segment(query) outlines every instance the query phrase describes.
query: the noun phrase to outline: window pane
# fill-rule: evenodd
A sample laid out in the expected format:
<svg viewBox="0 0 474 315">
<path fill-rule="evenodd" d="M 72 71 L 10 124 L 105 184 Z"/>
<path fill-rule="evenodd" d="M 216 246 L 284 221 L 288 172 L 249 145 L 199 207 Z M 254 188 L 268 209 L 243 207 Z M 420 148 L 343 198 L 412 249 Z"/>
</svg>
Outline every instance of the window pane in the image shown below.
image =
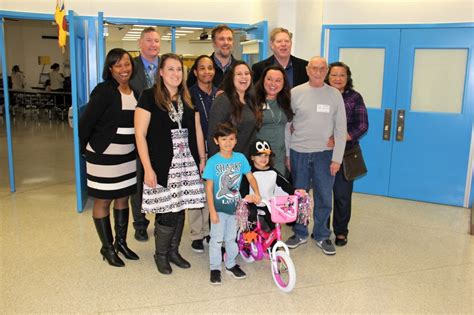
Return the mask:
<svg viewBox="0 0 474 315">
<path fill-rule="evenodd" d="M 467 49 L 416 49 L 413 73 L 413 77 L 411 101 L 411 110 L 416 111 L 434 112 L 455 113 L 461 113 L 466 73 L 467 55 Z"/>
<path fill-rule="evenodd" d="M 381 48 L 342 48 L 340 51 L 340 60 L 347 64 L 351 69 L 354 87 L 363 97 L 367 108 L 381 108 L 382 99 L 383 83 L 384 67 L 385 49 Z"/>
</svg>

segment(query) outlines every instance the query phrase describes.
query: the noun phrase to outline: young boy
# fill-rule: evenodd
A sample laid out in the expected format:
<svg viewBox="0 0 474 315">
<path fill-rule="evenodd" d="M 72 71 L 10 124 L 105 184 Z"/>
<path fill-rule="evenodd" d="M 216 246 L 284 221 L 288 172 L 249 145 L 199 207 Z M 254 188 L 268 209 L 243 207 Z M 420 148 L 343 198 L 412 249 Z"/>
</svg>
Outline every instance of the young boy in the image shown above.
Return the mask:
<svg viewBox="0 0 474 315">
<path fill-rule="evenodd" d="M 207 162 L 203 175 L 203 177 L 206 181 L 206 193 L 209 209 L 211 224 L 209 251 L 210 261 L 210 283 L 216 285 L 221 283 L 221 263 L 222 259 L 221 252 L 222 243 L 225 243 L 227 257 L 225 261 L 226 272 L 230 274 L 237 279 L 244 279 L 246 275 L 235 262 L 238 252 L 238 247 L 236 242 L 237 228 L 235 213 L 237 204 L 241 198 L 239 189 L 243 173 L 254 191 L 254 195 L 247 195 L 245 198 L 248 202 L 259 203 L 261 199 L 256 181 L 251 172 L 251 168 L 248 161 L 244 155 L 233 151 L 237 141 L 237 130 L 229 123 L 223 123 L 218 125 L 213 137 L 214 141 L 219 147 L 219 152 L 212 156 Z"/>
</svg>

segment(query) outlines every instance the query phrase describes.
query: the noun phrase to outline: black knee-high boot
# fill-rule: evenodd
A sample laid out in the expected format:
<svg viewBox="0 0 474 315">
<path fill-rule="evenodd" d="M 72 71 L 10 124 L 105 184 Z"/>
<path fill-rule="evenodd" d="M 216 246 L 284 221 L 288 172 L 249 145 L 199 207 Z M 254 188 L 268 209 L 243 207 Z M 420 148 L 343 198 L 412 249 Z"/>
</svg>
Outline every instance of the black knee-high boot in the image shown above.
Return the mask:
<svg viewBox="0 0 474 315">
<path fill-rule="evenodd" d="M 163 274 L 171 274 L 172 269 L 169 263 L 169 259 L 168 252 L 170 245 L 171 240 L 175 228 L 162 225 L 158 224 L 155 220 L 155 228 L 154 232 L 155 240 L 155 247 L 156 247 L 154 256 L 155 262 L 159 272 Z"/>
<path fill-rule="evenodd" d="M 169 261 L 177 265 L 178 267 L 187 269 L 191 267 L 190 263 L 181 256 L 179 252 L 179 247 L 181 239 L 184 226 L 185 216 L 185 212 L 183 209 L 178 215 L 177 223 L 175 227 L 173 235 L 171 239 L 170 248 L 168 253 L 169 257 Z"/>
<path fill-rule="evenodd" d="M 128 227 L 129 215 L 129 208 L 123 209 L 114 209 L 115 232 L 116 234 L 114 246 L 116 250 L 124 255 L 126 259 L 134 260 L 138 260 L 139 256 L 135 253 L 127 246 L 126 239 Z"/>
<path fill-rule="evenodd" d="M 113 244 L 113 238 L 110 221 L 110 216 L 107 216 L 103 218 L 93 218 L 97 232 L 101 241 L 102 245 L 100 252 L 102 255 L 104 260 L 106 259 L 109 264 L 116 267 L 121 267 L 125 266 L 124 262 L 120 259 L 115 251 Z"/>
</svg>

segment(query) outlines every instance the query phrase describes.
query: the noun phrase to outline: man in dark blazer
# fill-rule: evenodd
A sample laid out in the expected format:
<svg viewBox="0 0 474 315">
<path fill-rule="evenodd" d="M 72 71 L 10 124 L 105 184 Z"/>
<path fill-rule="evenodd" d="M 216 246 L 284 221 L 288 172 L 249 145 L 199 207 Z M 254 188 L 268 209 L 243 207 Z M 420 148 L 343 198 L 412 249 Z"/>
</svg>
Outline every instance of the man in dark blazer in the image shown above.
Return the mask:
<svg viewBox="0 0 474 315">
<path fill-rule="evenodd" d="M 236 61 L 232 54 L 233 48 L 233 31 L 229 26 L 222 24 L 217 26 L 212 30 L 211 35 L 212 40 L 214 49 L 214 53 L 210 56 L 213 61 L 214 65 L 215 73 L 213 80 L 213 85 L 219 88 L 223 80 L 224 76 L 226 72 Z M 196 84 L 196 78 L 195 74 L 191 71 L 188 75 L 187 82 L 188 89 L 189 88 Z"/>
<path fill-rule="evenodd" d="M 253 65 L 252 67 L 254 83 L 259 80 L 265 68 L 271 65 L 278 64 L 284 68 L 288 78 L 290 87 L 293 87 L 309 81 L 306 68 L 308 61 L 296 57 L 291 55 L 292 41 L 292 34 L 285 28 L 278 27 L 272 30 L 270 34 L 270 46 L 273 52 L 272 56 Z"/>
<path fill-rule="evenodd" d="M 158 68 L 158 57 L 160 50 L 161 37 L 157 29 L 153 27 L 148 27 L 142 30 L 139 41 L 140 55 L 134 58 L 134 62 L 135 74 L 129 83 L 133 90 L 134 90 L 140 94 L 144 89 L 152 87 L 155 82 L 156 73 Z M 135 238 L 139 241 L 144 241 L 148 240 L 147 228 L 149 224 L 149 220 L 146 218 L 145 214 L 141 213 L 141 209 L 143 188 L 143 180 L 144 172 L 138 156 L 137 157 L 137 193 L 131 197 L 132 212 L 134 221 L 133 225 L 135 229 Z"/>
</svg>

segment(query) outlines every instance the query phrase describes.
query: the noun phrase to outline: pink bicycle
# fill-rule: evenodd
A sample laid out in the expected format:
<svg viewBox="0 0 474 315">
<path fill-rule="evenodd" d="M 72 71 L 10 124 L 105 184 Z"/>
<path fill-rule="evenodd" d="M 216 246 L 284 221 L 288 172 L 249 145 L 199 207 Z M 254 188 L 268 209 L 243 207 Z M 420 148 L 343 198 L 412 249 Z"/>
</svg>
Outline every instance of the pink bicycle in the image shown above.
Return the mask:
<svg viewBox="0 0 474 315">
<path fill-rule="evenodd" d="M 264 231 L 258 216 L 263 214 L 257 212 L 257 217 L 256 226 L 252 229 L 248 231 L 248 225 L 241 226 L 237 241 L 240 253 L 243 260 L 249 263 L 267 258 L 270 259 L 273 279 L 278 288 L 284 292 L 289 292 L 293 290 L 296 282 L 296 272 L 294 264 L 290 256 L 289 250 L 286 244 L 282 241 L 280 224 L 295 221 L 298 216 L 298 221 L 307 224 L 308 216 L 309 201 L 307 196 L 296 195 L 280 196 L 276 196 L 267 201 L 263 200 L 270 212 L 272 221 L 275 223 L 275 228 L 269 232 Z M 241 209 L 247 207 L 245 202 L 241 205 Z"/>
</svg>

